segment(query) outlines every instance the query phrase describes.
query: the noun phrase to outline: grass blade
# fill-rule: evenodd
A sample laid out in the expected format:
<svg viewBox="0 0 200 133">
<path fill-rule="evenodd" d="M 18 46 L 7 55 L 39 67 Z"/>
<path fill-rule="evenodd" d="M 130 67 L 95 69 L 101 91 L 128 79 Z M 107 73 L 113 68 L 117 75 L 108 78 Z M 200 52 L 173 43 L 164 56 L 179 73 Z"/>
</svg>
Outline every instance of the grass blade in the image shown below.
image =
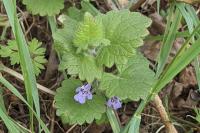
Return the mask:
<svg viewBox="0 0 200 133">
<path fill-rule="evenodd" d="M 33 114 L 34 116 L 35 114 L 36 119 L 40 122 L 41 126 L 45 133 L 50 133 L 48 129 L 41 119 L 40 120 L 40 116 L 39 118 L 38 116 L 34 110 L 31 106 L 24 98 L 17 89 L 4 78 L 3 77 L 0 72 L 0 83 L 1 83 L 8 89 L 17 97 L 25 103 L 29 108 Z"/>
<path fill-rule="evenodd" d="M 5 7 L 9 20 L 10 23 L 16 40 L 17 42 L 20 58 L 20 63 L 23 75 L 25 80 L 25 84 L 27 99 L 28 102 L 33 109 L 34 104 L 38 117 L 40 117 L 40 109 L 39 100 L 38 91 L 36 87 L 36 81 L 35 76 L 33 70 L 34 70 L 29 52 L 26 41 L 19 23 L 16 12 L 16 0 L 12 1 L 13 0 L 3 0 L 3 3 Z M 33 115 L 31 110 L 29 109 L 30 116 L 31 130 L 33 130 Z"/>
<path fill-rule="evenodd" d="M 199 24 L 199 20 L 196 14 L 194 9 L 189 5 L 182 3 L 176 3 L 177 8 L 178 7 L 184 18 L 188 27 L 190 34 L 193 32 L 194 28 L 195 27 Z M 198 57 L 196 57 L 194 61 L 194 65 L 195 71 L 196 76 L 199 88 L 200 88 L 200 63 Z M 194 41 L 194 37 L 191 42 L 193 43 Z M 199 38 L 199 34 L 197 37 Z"/>
<path fill-rule="evenodd" d="M 167 25 L 166 31 L 163 39 L 163 43 L 160 51 L 158 59 L 158 63 L 156 77 L 159 77 L 163 70 L 166 63 L 171 49 L 174 41 L 176 37 L 176 35 L 178 28 L 181 18 L 182 15 L 181 14 L 179 10 L 177 8 L 175 11 L 175 15 L 176 16 L 172 17 L 173 15 L 174 5 L 172 5 L 171 9 L 170 7 L 170 12 L 169 19 Z M 177 17 L 176 18 L 176 19 L 173 18 Z"/>
<path fill-rule="evenodd" d="M 142 112 L 147 103 L 168 83 L 184 68 L 200 53 L 200 39 L 199 39 L 196 41 L 194 43 L 190 48 L 186 49 L 188 44 L 194 35 L 198 33 L 199 32 L 200 24 L 199 24 L 192 33 L 183 45 L 176 55 L 172 61 L 165 69 L 157 81 L 156 81 L 151 90 L 151 92 L 140 104 L 131 120 L 134 119 L 134 116 L 139 116 Z M 126 129 L 128 129 L 130 126 L 130 121 L 125 128 Z M 127 132 L 122 132 L 125 133 Z"/>
<path fill-rule="evenodd" d="M 114 112 L 111 108 L 107 108 L 107 109 L 106 113 L 108 118 L 113 131 L 113 133 L 119 133 L 120 131 L 120 125 L 116 117 Z"/>
<path fill-rule="evenodd" d="M 0 89 L 0 118 L 2 119 L 10 133 L 28 133 L 28 132 L 30 133 L 30 131 L 29 131 L 24 127 L 20 125 L 19 124 L 14 122 L 15 121 L 11 119 L 13 118 L 10 118 L 6 112 L 6 109 L 4 104 L 3 95 L 3 89 Z"/>
<path fill-rule="evenodd" d="M 130 127 L 128 131 L 128 133 L 139 133 L 139 129 L 141 120 L 141 115 L 138 116 L 134 115 L 134 116 L 130 123 Z"/>
</svg>

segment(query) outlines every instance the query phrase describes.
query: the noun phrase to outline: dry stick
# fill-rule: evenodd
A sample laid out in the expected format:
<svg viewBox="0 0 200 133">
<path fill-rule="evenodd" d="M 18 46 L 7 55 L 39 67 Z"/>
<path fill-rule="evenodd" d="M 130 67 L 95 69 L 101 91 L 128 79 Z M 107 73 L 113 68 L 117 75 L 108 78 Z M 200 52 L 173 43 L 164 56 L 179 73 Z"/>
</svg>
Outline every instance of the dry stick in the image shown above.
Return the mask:
<svg viewBox="0 0 200 133">
<path fill-rule="evenodd" d="M 74 125 L 69 128 L 71 129 L 67 129 L 69 130 L 65 133 L 70 133 L 77 125 L 78 124 L 74 124 Z"/>
<path fill-rule="evenodd" d="M 129 10 L 132 11 L 134 11 L 138 9 L 146 0 L 139 0 L 138 2 L 133 4 L 130 8 Z"/>
<path fill-rule="evenodd" d="M 166 128 L 167 133 L 178 133 L 174 126 L 171 122 L 165 109 L 159 96 L 157 95 L 156 95 L 153 102 L 155 103 L 156 108 L 158 111 L 162 120 L 162 121 L 164 124 Z"/>
<path fill-rule="evenodd" d="M 0 69 L 5 72 L 15 77 L 20 80 L 24 81 L 24 80 L 23 76 L 19 73 L 5 66 L 0 62 Z M 38 89 L 49 94 L 54 95 L 55 95 L 55 92 L 37 83 L 36 85 Z"/>
</svg>

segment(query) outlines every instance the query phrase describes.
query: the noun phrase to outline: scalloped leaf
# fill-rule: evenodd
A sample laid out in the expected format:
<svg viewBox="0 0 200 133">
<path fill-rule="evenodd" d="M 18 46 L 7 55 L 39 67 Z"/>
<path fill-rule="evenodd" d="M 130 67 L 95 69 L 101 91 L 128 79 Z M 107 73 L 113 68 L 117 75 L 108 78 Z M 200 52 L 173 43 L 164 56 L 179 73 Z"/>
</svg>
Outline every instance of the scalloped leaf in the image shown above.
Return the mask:
<svg viewBox="0 0 200 133">
<path fill-rule="evenodd" d="M 76 75 L 78 74 L 80 79 L 83 80 L 87 80 L 90 84 L 95 78 L 100 79 L 102 75 L 101 68 L 96 65 L 96 63 L 94 59 L 94 57 L 90 56 L 78 56 L 72 53 L 65 53 L 62 58 L 61 64 L 59 66 L 60 70 L 64 70 L 67 69 L 68 74 L 72 75 Z"/>
<path fill-rule="evenodd" d="M 88 49 L 89 45 L 91 47 L 95 47 L 99 45 L 102 41 L 104 37 L 104 33 L 103 29 L 102 24 L 94 19 L 94 18 L 90 13 L 86 12 L 84 16 L 84 18 L 83 22 L 80 23 L 77 30 L 76 31 L 73 42 L 74 46 L 75 46 L 79 49 L 76 51 L 81 51 L 81 49 L 85 50 Z"/>
<path fill-rule="evenodd" d="M 24 5 L 25 4 L 27 8 L 32 14 L 37 15 L 35 14 L 40 14 L 42 16 L 47 16 L 45 15 L 52 16 L 57 14 L 61 11 L 60 10 L 64 8 L 64 0 L 24 0 L 22 1 Z"/>
<path fill-rule="evenodd" d="M 57 29 L 55 33 L 54 31 L 53 37 L 55 42 L 56 42 L 55 44 L 55 48 L 61 53 L 65 52 L 70 51 L 72 50 L 72 46 L 73 40 L 75 34 L 75 30 L 76 30 L 78 26 L 78 22 L 75 20 L 69 17 L 66 17 L 63 23 L 64 27 L 61 29 Z"/>
<path fill-rule="evenodd" d="M 129 57 L 133 56 L 136 52 L 136 48 L 142 45 L 143 44 L 143 40 L 142 40 L 148 33 L 147 27 L 151 25 L 151 20 L 148 18 L 139 13 L 135 12 L 131 12 L 127 10 L 123 10 L 117 11 L 114 10 L 109 12 L 105 14 L 97 15 L 97 19 L 101 20 L 105 30 L 105 37 L 110 41 L 110 45 L 107 46 L 102 48 L 99 52 L 97 57 L 98 63 L 103 65 L 103 64 L 108 67 L 112 67 L 115 64 L 125 64 L 127 61 Z"/>
<path fill-rule="evenodd" d="M 102 115 L 106 110 L 105 102 L 106 98 L 101 95 L 93 95 L 93 99 L 91 100 L 87 100 L 85 104 L 81 104 L 77 102 L 74 100 L 75 90 L 78 87 L 82 85 L 80 80 L 67 79 L 69 80 L 64 80 L 62 83 L 62 87 L 58 88 L 57 91 L 55 98 L 55 106 L 57 109 L 57 115 L 60 116 L 61 116 L 63 123 L 75 124 L 79 124 L 81 125 L 86 122 L 87 123 L 91 123 L 96 119 L 100 119 Z"/>
<path fill-rule="evenodd" d="M 110 97 L 116 96 L 123 100 L 126 99 L 130 99 L 136 101 L 137 101 L 141 98 L 143 99 L 147 96 L 150 91 L 152 85 L 154 81 L 154 74 L 149 68 L 149 62 L 140 54 L 136 54 L 136 55 L 128 60 L 127 64 L 123 67 L 122 68 L 121 73 L 118 75 L 114 75 L 109 73 L 105 73 L 103 74 L 101 82 L 100 87 L 101 90 L 105 91 L 107 96 Z"/>
</svg>

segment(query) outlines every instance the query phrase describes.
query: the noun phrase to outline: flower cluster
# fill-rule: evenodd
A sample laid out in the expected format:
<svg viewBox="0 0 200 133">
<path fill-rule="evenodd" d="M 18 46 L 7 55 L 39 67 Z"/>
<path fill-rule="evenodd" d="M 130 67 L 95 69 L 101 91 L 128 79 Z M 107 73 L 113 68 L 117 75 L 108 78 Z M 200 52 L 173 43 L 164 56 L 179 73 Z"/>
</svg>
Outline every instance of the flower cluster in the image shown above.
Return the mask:
<svg viewBox="0 0 200 133">
<path fill-rule="evenodd" d="M 76 95 L 74 97 L 75 101 L 80 102 L 78 103 L 83 104 L 87 101 L 85 100 L 91 100 L 93 96 L 92 95 L 91 88 L 91 84 L 86 84 L 82 86 L 77 88 L 76 91 Z M 109 107 L 110 107 L 116 110 L 122 107 L 122 103 L 121 103 L 119 98 L 115 96 L 113 97 L 108 100 L 106 105 Z"/>
<path fill-rule="evenodd" d="M 122 107 L 122 103 L 121 103 L 119 98 L 115 96 L 111 98 L 110 98 L 107 103 L 107 106 L 112 108 L 116 110 Z"/>
<path fill-rule="evenodd" d="M 90 90 L 91 90 L 91 85 L 89 84 L 85 84 L 87 85 L 84 85 L 80 87 L 79 86 L 76 90 L 76 95 L 74 97 L 75 100 L 81 104 L 83 104 L 87 101 L 85 100 L 91 100 L 92 98 L 92 94 Z"/>
</svg>

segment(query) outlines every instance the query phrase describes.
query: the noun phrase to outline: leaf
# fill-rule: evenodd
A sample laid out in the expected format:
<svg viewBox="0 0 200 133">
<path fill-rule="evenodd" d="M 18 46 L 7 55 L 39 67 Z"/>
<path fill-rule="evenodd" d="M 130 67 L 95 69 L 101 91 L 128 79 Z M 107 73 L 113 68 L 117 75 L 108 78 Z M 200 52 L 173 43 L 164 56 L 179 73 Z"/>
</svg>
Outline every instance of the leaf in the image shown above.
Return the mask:
<svg viewBox="0 0 200 133">
<path fill-rule="evenodd" d="M 105 99 L 103 96 L 95 94 L 92 100 L 86 100 L 88 101 L 84 104 L 81 104 L 77 102 L 74 100 L 75 90 L 77 87 L 81 86 L 81 84 L 80 80 L 67 79 L 69 80 L 64 80 L 61 87 L 57 89 L 57 93 L 55 97 L 55 107 L 57 108 L 57 112 L 56 112 L 58 116 L 61 116 L 63 123 L 75 124 L 79 124 L 81 125 L 86 122 L 88 123 L 92 123 L 94 119 L 100 119 L 103 113 L 105 113 L 106 109 L 105 104 Z"/>
<path fill-rule="evenodd" d="M 10 57 L 11 65 L 19 64 L 20 63 L 20 59 L 17 47 L 16 41 L 14 40 L 10 40 L 9 39 L 8 44 L 7 46 L 0 46 L 0 53 L 1 57 Z"/>
<path fill-rule="evenodd" d="M 123 68 L 121 73 L 117 75 L 115 75 L 108 73 L 104 73 L 102 77 L 102 80 L 100 85 L 100 89 L 105 91 L 107 96 L 110 97 L 116 96 L 123 100 L 126 99 L 130 99 L 136 101 L 140 99 L 140 98 L 144 99 L 150 91 L 151 86 L 154 80 L 154 74 L 149 68 L 149 64 L 147 60 L 140 54 L 136 54 L 134 57 L 130 58 L 127 64 Z"/>
<path fill-rule="evenodd" d="M 36 39 L 35 38 L 30 41 L 32 42 L 29 42 L 29 50 L 32 54 L 37 55 L 44 55 L 46 50 L 47 49 L 40 47 L 42 46 L 42 42 L 40 42 Z"/>
<path fill-rule="evenodd" d="M 130 127 L 128 131 L 128 133 L 134 133 L 132 132 L 137 133 L 139 133 L 139 129 L 141 120 L 141 115 L 137 116 L 134 116 L 132 120 L 131 118 L 130 124 Z"/>
<path fill-rule="evenodd" d="M 32 14 L 37 15 L 35 14 L 40 14 L 42 16 L 49 15 L 47 16 L 52 16 L 57 14 L 61 11 L 60 10 L 64 8 L 64 0 L 24 0 L 22 1 L 24 5 L 25 4 L 27 8 Z"/>
<path fill-rule="evenodd" d="M 100 42 L 101 44 L 104 36 L 104 33 L 103 28 L 101 23 L 95 20 L 93 16 L 89 13 L 86 12 L 84 18 L 83 22 L 80 23 L 77 30 L 76 31 L 73 42 L 74 46 L 78 47 L 78 51 L 82 50 L 80 49 L 86 50 L 90 46 L 92 47 L 100 45 Z"/>
<path fill-rule="evenodd" d="M 34 70 L 35 75 L 37 76 L 41 73 L 41 69 L 44 69 L 43 63 L 44 64 L 48 61 L 45 58 L 44 54 L 45 54 L 46 49 L 41 47 L 42 43 L 37 40 L 38 39 L 33 39 L 33 40 L 29 42 L 28 48 L 31 55 L 32 60 L 33 64 Z M 17 48 L 17 44 L 16 40 L 9 40 L 8 42 L 8 46 L 0 46 L 0 53 L 1 57 L 10 57 L 11 65 L 20 64 L 20 60 L 19 53 Z"/>
<path fill-rule="evenodd" d="M 62 58 L 62 60 L 60 66 L 59 66 L 61 70 L 63 70 L 67 69 L 68 73 L 68 74 L 72 75 L 76 75 L 78 74 L 80 79 L 83 80 L 87 80 L 90 84 L 95 78 L 100 79 L 101 77 L 101 68 L 97 66 L 95 61 L 93 57 L 91 56 L 85 56 L 87 55 L 82 56 L 78 56 L 72 53 L 65 53 Z"/>
<path fill-rule="evenodd" d="M 87 12 L 91 14 L 93 15 L 91 16 L 95 16 L 99 14 L 100 12 L 88 1 L 81 1 L 81 7 L 83 8 L 79 9 L 75 7 L 76 6 L 71 7 L 67 10 L 67 14 L 69 17 L 78 21 L 82 21 L 84 17 L 84 14 Z"/>
<path fill-rule="evenodd" d="M 47 63 L 47 59 L 46 61 L 44 54 L 45 56 L 45 53 L 46 49 L 41 47 L 42 43 L 37 40 L 38 39 L 34 39 L 30 42 L 29 43 L 29 51 L 30 51 L 33 64 L 34 68 L 34 72 L 37 77 L 41 72 L 41 69 L 44 69 L 44 65 L 43 64 Z"/>
<path fill-rule="evenodd" d="M 78 22 L 77 21 L 70 18 L 71 17 L 66 17 L 66 18 L 63 24 L 65 26 L 61 29 L 57 29 L 55 33 L 53 35 L 54 41 L 56 42 L 55 45 L 56 45 L 55 47 L 60 54 L 60 52 L 62 53 L 67 51 L 71 51 L 72 47 L 73 40 L 75 32 L 75 30 L 76 30 L 78 26 Z"/>
<path fill-rule="evenodd" d="M 136 48 L 143 44 L 143 40 L 142 40 L 148 33 L 148 32 L 146 28 L 151 24 L 151 20 L 148 18 L 136 12 L 131 12 L 127 10 L 122 10 L 120 11 L 111 11 L 104 15 L 103 14 L 99 15 L 98 15 L 97 19 L 99 19 L 102 21 L 105 31 L 105 37 L 110 41 L 110 45 L 107 46 L 102 48 L 99 52 L 97 57 L 98 61 L 99 64 L 103 64 L 109 67 L 113 66 L 115 64 L 122 64 L 126 63 L 127 59 L 135 54 L 136 50 Z"/>
<path fill-rule="evenodd" d="M 74 5 L 73 7 L 70 7 L 67 11 L 67 15 L 71 18 L 75 20 L 79 21 L 83 20 L 84 15 L 84 11 L 83 13 L 82 10 L 77 9 Z"/>
</svg>

